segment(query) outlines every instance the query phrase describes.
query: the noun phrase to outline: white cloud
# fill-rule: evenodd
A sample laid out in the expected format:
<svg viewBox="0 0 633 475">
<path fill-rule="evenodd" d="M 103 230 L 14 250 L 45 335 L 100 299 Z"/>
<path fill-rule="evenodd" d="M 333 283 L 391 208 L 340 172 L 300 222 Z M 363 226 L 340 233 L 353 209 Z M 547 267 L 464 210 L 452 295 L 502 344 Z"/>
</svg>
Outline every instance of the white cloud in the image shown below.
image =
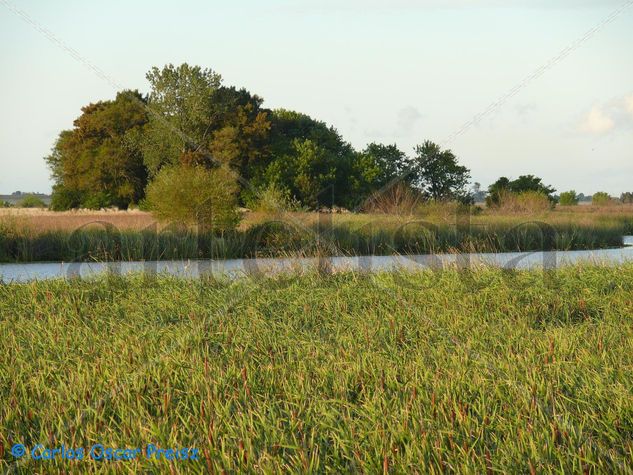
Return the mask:
<svg viewBox="0 0 633 475">
<path fill-rule="evenodd" d="M 600 107 L 594 106 L 581 123 L 580 126 L 580 130 L 587 133 L 596 134 L 602 134 L 607 132 L 614 128 L 615 124 L 615 121 L 603 111 Z"/>
</svg>

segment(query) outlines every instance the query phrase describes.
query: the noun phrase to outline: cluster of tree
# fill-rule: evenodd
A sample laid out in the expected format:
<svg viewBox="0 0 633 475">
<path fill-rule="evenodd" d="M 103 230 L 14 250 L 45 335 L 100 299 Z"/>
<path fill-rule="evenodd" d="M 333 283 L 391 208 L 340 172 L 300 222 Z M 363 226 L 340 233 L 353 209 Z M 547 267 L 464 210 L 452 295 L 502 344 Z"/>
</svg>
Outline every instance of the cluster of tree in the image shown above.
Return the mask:
<svg viewBox="0 0 633 475">
<path fill-rule="evenodd" d="M 140 203 L 156 181 L 162 194 L 177 200 L 167 189 L 170 183 L 194 180 L 198 185 L 205 177 L 210 187 L 223 187 L 242 204 L 252 203 L 267 189 L 273 188 L 306 207 L 337 206 L 354 209 L 370 196 L 397 182 L 404 183 L 428 199 L 439 200 L 458 199 L 468 201 L 470 196 L 466 189 L 470 174 L 468 169 L 460 165 L 454 154 L 428 141 L 415 148 L 415 154 L 411 159 L 394 145 L 371 144 L 361 151 L 356 150 L 332 127 L 301 113 L 281 109 L 271 110 L 264 108 L 262 99 L 246 90 L 223 85 L 221 76 L 212 70 L 184 64 L 153 69 L 146 75 L 152 89 L 146 97 L 137 91 L 121 91 L 114 100 L 97 102 L 84 107 L 72 130 L 62 131 L 50 156 L 46 158 L 54 180 L 52 208 L 58 210 L 79 207 L 96 208 L 112 206 L 123 208 Z M 204 174 L 188 172 L 192 168 L 204 170 Z M 153 192 L 154 202 L 159 194 Z"/>
<path fill-rule="evenodd" d="M 562 193 L 559 198 L 559 204 L 563 206 L 573 206 L 582 201 L 591 201 L 592 204 L 602 206 L 619 203 L 626 204 L 633 204 L 633 192 L 625 192 L 621 194 L 619 199 L 612 197 L 606 192 L 597 192 L 591 196 L 586 197 L 582 193 L 578 194 L 573 190 Z"/>
<path fill-rule="evenodd" d="M 486 198 L 486 204 L 490 207 L 500 206 L 505 196 L 509 194 L 517 195 L 524 193 L 537 193 L 546 196 L 552 204 L 557 201 L 553 194 L 556 190 L 552 187 L 544 184 L 541 178 L 531 175 L 523 175 L 514 180 L 501 176 L 498 180 L 488 187 L 488 195 Z"/>
</svg>

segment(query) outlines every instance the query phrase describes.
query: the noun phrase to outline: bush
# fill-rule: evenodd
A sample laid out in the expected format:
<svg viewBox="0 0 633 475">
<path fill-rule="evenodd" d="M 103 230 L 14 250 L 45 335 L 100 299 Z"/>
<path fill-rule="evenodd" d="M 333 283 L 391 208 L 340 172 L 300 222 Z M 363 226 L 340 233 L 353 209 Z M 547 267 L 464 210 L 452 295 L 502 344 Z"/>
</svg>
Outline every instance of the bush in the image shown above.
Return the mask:
<svg viewBox="0 0 633 475">
<path fill-rule="evenodd" d="M 82 194 L 75 190 L 71 190 L 61 185 L 58 184 L 53 186 L 50 208 L 54 211 L 63 211 L 79 207 L 82 200 Z"/>
<path fill-rule="evenodd" d="M 89 195 L 82 201 L 81 206 L 88 209 L 97 210 L 110 207 L 112 202 L 112 198 L 109 193 L 103 192 L 97 192 Z"/>
<path fill-rule="evenodd" d="M 605 192 L 598 192 L 593 195 L 592 200 L 592 204 L 596 206 L 606 206 L 612 204 L 612 200 L 609 194 Z"/>
<path fill-rule="evenodd" d="M 524 213 L 546 211 L 552 208 L 553 204 L 549 197 L 544 193 L 536 191 L 528 191 L 520 193 L 515 193 L 504 190 L 500 190 L 497 195 L 498 203 L 495 208 L 503 212 L 520 213 Z"/>
<path fill-rule="evenodd" d="M 302 208 L 297 200 L 293 198 L 288 190 L 279 186 L 274 183 L 271 183 L 264 188 L 255 192 L 253 196 L 246 203 L 247 207 L 255 211 L 270 213 L 274 213 L 288 211 L 296 211 Z"/>
<path fill-rule="evenodd" d="M 405 183 L 400 182 L 384 190 L 380 191 L 368 199 L 363 206 L 364 211 L 371 213 L 389 214 L 396 215 L 413 215 L 418 207 L 423 201 L 421 194 Z"/>
<path fill-rule="evenodd" d="M 43 200 L 36 196 L 32 195 L 28 195 L 18 202 L 18 207 L 25 208 L 45 208 L 47 206 Z"/>
<path fill-rule="evenodd" d="M 146 203 L 153 214 L 158 220 L 200 226 L 203 230 L 222 231 L 234 229 L 239 222 L 239 214 L 237 210 L 237 193 L 239 188 L 235 174 L 225 167 L 209 170 L 199 166 L 189 167 L 183 167 L 174 166 L 162 169 L 156 177 L 148 186 L 146 192 Z"/>
<path fill-rule="evenodd" d="M 569 190 L 571 191 L 563 192 L 560 195 L 559 204 L 562 206 L 573 206 L 578 205 L 579 200 L 578 196 L 574 190 Z"/>
<path fill-rule="evenodd" d="M 620 201 L 625 204 L 633 204 L 633 192 L 625 192 L 621 194 Z"/>
</svg>

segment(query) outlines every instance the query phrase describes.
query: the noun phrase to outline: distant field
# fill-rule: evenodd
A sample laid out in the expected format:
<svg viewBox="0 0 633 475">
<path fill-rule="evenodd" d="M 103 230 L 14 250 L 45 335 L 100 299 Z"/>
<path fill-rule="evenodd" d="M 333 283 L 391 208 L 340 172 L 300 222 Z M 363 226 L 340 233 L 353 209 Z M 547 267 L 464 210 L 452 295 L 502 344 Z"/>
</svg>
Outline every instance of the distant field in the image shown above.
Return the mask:
<svg viewBox="0 0 633 475">
<path fill-rule="evenodd" d="M 415 216 L 364 214 L 281 213 L 269 214 L 246 212 L 238 229 L 220 236 L 196 233 L 193 229 L 158 224 L 150 214 L 138 211 L 78 211 L 59 213 L 42 210 L 0 210 L 0 261 L 11 262 L 45 261 L 130 260 L 211 258 L 217 259 L 267 256 L 421 254 L 435 252 L 479 252 L 592 249 L 622 246 L 622 235 L 633 234 L 633 206 L 559 208 L 553 211 L 530 214 L 503 214 L 485 211 L 472 215 L 457 215 L 454 207 L 428 206 Z"/>
<path fill-rule="evenodd" d="M 542 273 L 486 271 L 466 275 L 453 272 L 364 276 L 352 274 L 226 283 L 167 279 L 113 278 L 96 281 L 59 281 L 0 286 L 0 423 L 1 469 L 15 473 L 123 471 L 165 473 L 311 472 L 328 473 L 630 473 L 633 456 L 633 265 L 616 268 L 567 268 L 545 278 Z M 34 461 L 28 458 L 16 464 L 8 449 L 14 444 L 77 447 L 89 447 L 98 442 L 114 447 L 142 447 L 149 442 L 164 447 L 197 447 L 201 454 L 199 462 L 150 462 Z"/>
<path fill-rule="evenodd" d="M 139 211 L 119 211 L 109 210 L 105 211 L 85 210 L 58 212 L 34 208 L 27 209 L 15 208 L 0 208 L 0 222 L 10 220 L 15 224 L 27 227 L 32 231 L 39 232 L 64 230 L 72 232 L 92 223 L 109 223 L 121 230 L 142 230 L 157 222 L 150 213 Z"/>
</svg>

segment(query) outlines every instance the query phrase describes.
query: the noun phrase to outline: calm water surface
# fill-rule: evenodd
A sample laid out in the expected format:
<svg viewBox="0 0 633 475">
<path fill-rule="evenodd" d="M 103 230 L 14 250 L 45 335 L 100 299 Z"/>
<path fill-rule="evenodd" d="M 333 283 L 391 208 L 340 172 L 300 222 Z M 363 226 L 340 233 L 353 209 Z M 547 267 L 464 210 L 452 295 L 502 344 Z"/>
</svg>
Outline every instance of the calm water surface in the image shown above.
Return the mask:
<svg viewBox="0 0 633 475">
<path fill-rule="evenodd" d="M 625 247 L 617 249 L 578 251 L 569 251 L 509 253 L 445 254 L 402 256 L 376 256 L 316 258 L 276 258 L 217 260 L 205 260 L 83 263 L 64 263 L 60 262 L 46 263 L 0 264 L 0 279 L 5 282 L 25 282 L 44 279 L 78 277 L 84 278 L 98 276 L 110 272 L 122 275 L 141 272 L 165 274 L 187 278 L 193 278 L 209 274 L 233 278 L 250 275 L 272 275 L 283 272 L 304 271 L 319 268 L 325 268 L 335 272 L 353 270 L 366 272 L 374 271 L 438 269 L 448 266 L 456 266 L 462 268 L 485 266 L 510 269 L 552 269 L 557 267 L 580 263 L 590 263 L 606 265 L 615 265 L 626 262 L 633 262 L 633 236 L 625 236 L 624 241 Z"/>
</svg>

